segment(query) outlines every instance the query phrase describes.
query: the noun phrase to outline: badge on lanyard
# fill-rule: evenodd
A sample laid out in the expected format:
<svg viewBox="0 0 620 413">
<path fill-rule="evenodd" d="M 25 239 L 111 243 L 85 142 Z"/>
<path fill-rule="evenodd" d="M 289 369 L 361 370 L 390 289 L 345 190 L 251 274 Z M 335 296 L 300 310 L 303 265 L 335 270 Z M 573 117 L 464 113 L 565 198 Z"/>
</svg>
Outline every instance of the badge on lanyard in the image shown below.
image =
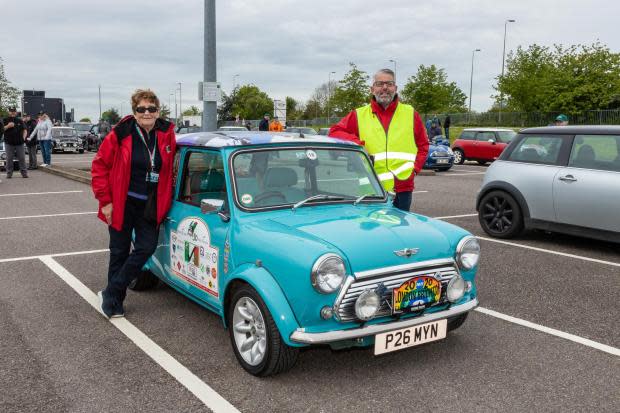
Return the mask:
<svg viewBox="0 0 620 413">
<path fill-rule="evenodd" d="M 155 153 L 157 149 L 157 137 L 156 133 L 154 139 L 155 139 L 153 152 L 151 151 L 147 143 L 145 138 L 137 124 L 136 125 L 136 129 L 149 154 L 150 166 L 147 171 L 146 181 L 152 183 L 158 183 L 159 179 L 159 173 L 155 172 L 155 163 L 154 159 L 155 157 Z"/>
</svg>

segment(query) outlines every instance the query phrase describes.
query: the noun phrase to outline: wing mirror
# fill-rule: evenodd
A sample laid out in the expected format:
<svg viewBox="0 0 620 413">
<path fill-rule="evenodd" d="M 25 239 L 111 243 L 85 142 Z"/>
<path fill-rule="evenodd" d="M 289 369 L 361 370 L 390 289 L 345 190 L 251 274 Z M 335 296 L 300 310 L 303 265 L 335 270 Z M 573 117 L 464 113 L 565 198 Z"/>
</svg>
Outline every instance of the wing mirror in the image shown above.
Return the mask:
<svg viewBox="0 0 620 413">
<path fill-rule="evenodd" d="M 491 138 L 491 139 L 488 140 L 488 142 L 492 144 L 496 144 L 496 140 Z"/>
<path fill-rule="evenodd" d="M 223 222 L 230 222 L 230 216 L 227 210 L 224 205 L 225 205 L 225 201 L 221 199 L 206 198 L 201 200 L 201 211 L 203 214 L 217 212 L 218 216 L 220 216 Z"/>
</svg>

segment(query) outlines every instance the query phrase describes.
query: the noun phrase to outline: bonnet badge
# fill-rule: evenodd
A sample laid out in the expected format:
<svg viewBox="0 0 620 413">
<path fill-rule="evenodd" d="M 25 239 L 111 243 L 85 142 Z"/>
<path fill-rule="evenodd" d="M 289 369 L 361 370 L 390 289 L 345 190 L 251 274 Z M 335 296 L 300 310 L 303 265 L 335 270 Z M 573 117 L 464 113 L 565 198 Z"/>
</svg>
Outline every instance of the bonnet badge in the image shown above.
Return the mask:
<svg viewBox="0 0 620 413">
<path fill-rule="evenodd" d="M 418 253 L 419 252 L 419 248 L 403 248 L 405 249 L 393 251 L 395 252 L 393 253 L 400 257 L 404 257 L 408 258 Z"/>
</svg>

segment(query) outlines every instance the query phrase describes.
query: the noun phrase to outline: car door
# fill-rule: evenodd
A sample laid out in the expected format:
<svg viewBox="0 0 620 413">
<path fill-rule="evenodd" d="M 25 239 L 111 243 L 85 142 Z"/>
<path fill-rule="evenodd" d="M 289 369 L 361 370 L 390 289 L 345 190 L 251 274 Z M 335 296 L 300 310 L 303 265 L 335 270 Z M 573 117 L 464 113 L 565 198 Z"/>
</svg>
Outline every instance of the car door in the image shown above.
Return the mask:
<svg viewBox="0 0 620 413">
<path fill-rule="evenodd" d="M 229 223 L 218 214 L 217 208 L 210 212 L 201 212 L 201 201 L 206 200 L 212 205 L 227 205 L 228 199 L 226 188 L 225 170 L 221 153 L 215 150 L 187 149 L 181 156 L 182 171 L 178 174 L 177 191 L 167 218 L 164 224 L 165 239 L 164 244 L 168 246 L 162 258 L 166 270 L 164 275 L 166 279 L 188 295 L 192 296 L 217 308 L 221 308 L 220 281 L 223 268 L 224 245 L 229 231 Z"/>
<path fill-rule="evenodd" d="M 577 135 L 574 140 L 568 164 L 558 175 L 553 186 L 554 201 L 558 222 L 571 225 L 620 232 L 620 219 L 618 219 L 618 211 L 620 203 L 620 136 L 608 135 Z"/>
<path fill-rule="evenodd" d="M 495 159 L 494 153 L 495 151 L 494 149 L 497 145 L 495 133 L 491 131 L 479 131 L 476 136 L 476 140 L 475 155 L 471 157 L 482 160 L 491 161 Z"/>
</svg>

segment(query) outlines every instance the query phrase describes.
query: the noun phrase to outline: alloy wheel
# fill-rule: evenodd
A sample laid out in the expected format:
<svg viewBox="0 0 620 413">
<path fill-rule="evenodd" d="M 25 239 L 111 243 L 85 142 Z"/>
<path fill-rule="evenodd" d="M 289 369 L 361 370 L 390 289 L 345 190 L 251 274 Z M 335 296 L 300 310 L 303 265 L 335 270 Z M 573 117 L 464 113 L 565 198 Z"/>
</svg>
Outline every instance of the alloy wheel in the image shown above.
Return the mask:
<svg viewBox="0 0 620 413">
<path fill-rule="evenodd" d="M 250 297 L 243 297 L 235 304 L 232 322 L 235 342 L 239 353 L 246 363 L 250 365 L 255 366 L 261 363 L 266 356 L 267 342 L 264 317 L 258 305 Z"/>
</svg>

